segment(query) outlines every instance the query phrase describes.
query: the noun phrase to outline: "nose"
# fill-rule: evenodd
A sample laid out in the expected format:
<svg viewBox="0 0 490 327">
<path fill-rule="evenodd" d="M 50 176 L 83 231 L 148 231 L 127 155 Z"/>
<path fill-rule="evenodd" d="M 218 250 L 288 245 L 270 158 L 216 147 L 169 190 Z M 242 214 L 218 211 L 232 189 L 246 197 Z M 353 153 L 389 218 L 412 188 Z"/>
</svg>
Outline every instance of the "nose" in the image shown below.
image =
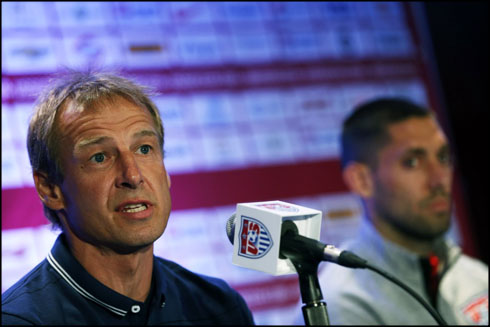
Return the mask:
<svg viewBox="0 0 490 327">
<path fill-rule="evenodd" d="M 428 177 L 430 189 L 441 188 L 441 187 L 448 192 L 451 186 L 452 178 L 452 168 L 450 165 L 442 164 L 439 162 L 435 162 L 430 165 Z"/>
<path fill-rule="evenodd" d="M 116 187 L 125 188 L 136 189 L 139 185 L 143 183 L 143 176 L 136 160 L 132 153 L 121 153 L 119 159 L 119 165 L 120 171 L 116 179 Z"/>
</svg>

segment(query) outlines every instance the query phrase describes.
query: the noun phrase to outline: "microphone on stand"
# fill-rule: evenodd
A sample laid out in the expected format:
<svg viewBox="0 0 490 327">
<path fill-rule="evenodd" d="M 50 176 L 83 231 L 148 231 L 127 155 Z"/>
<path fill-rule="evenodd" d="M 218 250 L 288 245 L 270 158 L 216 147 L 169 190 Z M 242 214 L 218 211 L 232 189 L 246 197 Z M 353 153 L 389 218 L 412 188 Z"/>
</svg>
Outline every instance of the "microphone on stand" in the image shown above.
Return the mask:
<svg viewBox="0 0 490 327">
<path fill-rule="evenodd" d="M 284 250 L 292 254 L 301 255 L 306 252 L 309 256 L 317 257 L 324 261 L 333 262 L 346 267 L 355 268 L 366 268 L 367 261 L 348 251 L 338 249 L 334 245 L 326 244 L 316 240 L 299 235 L 294 222 L 290 220 L 285 220 L 282 224 L 283 234 L 287 232 L 287 236 L 281 236 L 280 256 Z M 226 226 L 226 230 L 228 238 L 231 244 L 234 244 L 234 237 L 236 220 L 236 214 L 234 213 L 227 221 Z"/>
<path fill-rule="evenodd" d="M 364 268 L 374 271 L 402 288 L 423 305 L 426 309 L 440 325 L 448 325 L 441 316 L 418 294 L 395 277 L 349 251 L 339 249 L 332 245 L 328 245 L 319 241 L 321 222 L 321 211 L 300 206 L 280 201 L 268 201 L 264 202 L 244 203 L 237 204 L 237 211 L 226 221 L 226 233 L 234 248 L 232 262 L 236 265 L 277 275 L 289 274 L 297 272 L 299 276 L 301 294 L 303 303 L 303 314 L 307 325 L 329 324 L 326 305 L 322 300 L 321 288 L 318 282 L 317 273 L 318 264 L 323 261 L 332 262 L 350 268 Z"/>
</svg>

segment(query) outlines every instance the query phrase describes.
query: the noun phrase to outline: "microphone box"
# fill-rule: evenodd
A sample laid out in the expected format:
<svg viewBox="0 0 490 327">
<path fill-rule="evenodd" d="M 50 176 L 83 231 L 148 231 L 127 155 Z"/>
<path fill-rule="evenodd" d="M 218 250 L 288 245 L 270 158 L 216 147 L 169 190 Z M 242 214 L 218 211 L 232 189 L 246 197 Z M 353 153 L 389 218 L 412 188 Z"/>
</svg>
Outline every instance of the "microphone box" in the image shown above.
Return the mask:
<svg viewBox="0 0 490 327">
<path fill-rule="evenodd" d="M 234 246 L 232 263 L 239 266 L 265 272 L 274 275 L 283 275 L 296 273 L 295 267 L 289 259 L 280 259 L 279 255 L 281 236 L 281 228 L 283 221 L 290 220 L 296 224 L 300 235 L 317 240 L 320 238 L 322 215 L 321 211 L 277 200 L 271 201 L 247 203 L 241 203 L 237 204 L 235 223 Z"/>
</svg>

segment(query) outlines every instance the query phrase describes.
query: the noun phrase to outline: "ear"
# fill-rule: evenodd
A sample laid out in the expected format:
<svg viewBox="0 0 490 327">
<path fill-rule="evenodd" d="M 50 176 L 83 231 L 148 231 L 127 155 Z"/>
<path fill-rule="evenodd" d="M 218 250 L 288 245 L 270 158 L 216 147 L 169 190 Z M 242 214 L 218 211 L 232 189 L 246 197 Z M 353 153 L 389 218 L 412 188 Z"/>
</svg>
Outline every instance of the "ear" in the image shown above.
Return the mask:
<svg viewBox="0 0 490 327">
<path fill-rule="evenodd" d="M 373 192 L 373 177 L 372 172 L 368 165 L 358 162 L 349 162 L 342 172 L 343 178 L 345 182 L 351 191 L 357 194 L 363 198 L 368 198 L 372 196 Z"/>
<path fill-rule="evenodd" d="M 60 210 L 65 208 L 64 199 L 63 195 L 59 186 L 49 181 L 47 174 L 43 172 L 36 171 L 33 174 L 35 185 L 38 195 L 42 202 L 49 208 L 53 210 Z"/>
</svg>

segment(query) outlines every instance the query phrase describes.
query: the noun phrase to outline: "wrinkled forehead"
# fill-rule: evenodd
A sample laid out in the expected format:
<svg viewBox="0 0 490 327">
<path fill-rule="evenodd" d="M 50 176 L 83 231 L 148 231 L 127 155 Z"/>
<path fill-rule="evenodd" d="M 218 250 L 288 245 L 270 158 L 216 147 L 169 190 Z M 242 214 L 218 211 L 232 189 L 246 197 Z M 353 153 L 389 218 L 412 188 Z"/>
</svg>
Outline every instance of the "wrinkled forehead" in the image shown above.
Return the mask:
<svg viewBox="0 0 490 327">
<path fill-rule="evenodd" d="M 107 139 L 109 135 L 125 135 L 138 129 L 139 132 L 143 131 L 151 131 L 152 135 L 158 136 L 158 130 L 154 120 L 149 111 L 123 98 L 120 98 L 115 101 L 111 101 L 103 103 L 100 102 L 93 106 L 84 108 L 80 111 L 75 102 L 68 103 L 64 111 L 60 116 L 58 122 L 58 139 L 63 142 L 65 147 L 69 148 L 76 145 L 82 140 L 82 144 L 88 140 L 91 144 L 95 140 Z"/>
<path fill-rule="evenodd" d="M 85 111 L 93 112 L 110 108 L 119 103 L 129 103 L 141 107 L 142 110 L 146 110 L 143 104 L 139 103 L 130 97 L 122 94 L 104 94 L 92 99 L 88 99 L 83 96 L 76 96 L 68 98 L 64 101 L 60 107 L 61 113 L 81 113 Z"/>
<path fill-rule="evenodd" d="M 142 113 L 151 115 L 148 109 L 144 107 L 144 105 L 138 103 L 129 97 L 122 95 L 114 94 L 116 95 L 104 95 L 89 101 L 86 100 L 82 101 L 76 98 L 67 98 L 62 104 L 57 113 L 57 120 L 58 126 L 75 121 L 86 114 L 95 114 L 102 113 L 106 111 L 113 110 L 126 106 L 137 107 L 141 109 Z M 158 124 L 154 121 L 155 126 L 156 128 Z"/>
</svg>

